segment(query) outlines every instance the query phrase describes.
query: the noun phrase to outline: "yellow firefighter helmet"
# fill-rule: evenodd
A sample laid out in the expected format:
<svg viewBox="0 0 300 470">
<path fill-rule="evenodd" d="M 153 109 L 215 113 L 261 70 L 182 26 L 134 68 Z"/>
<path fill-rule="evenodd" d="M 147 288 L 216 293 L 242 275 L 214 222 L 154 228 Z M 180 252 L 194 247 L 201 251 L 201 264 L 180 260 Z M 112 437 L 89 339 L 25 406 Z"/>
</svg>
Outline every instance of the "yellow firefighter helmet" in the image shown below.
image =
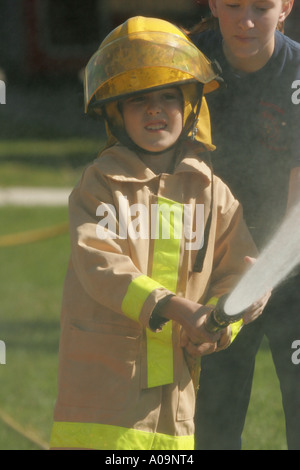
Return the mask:
<svg viewBox="0 0 300 470">
<path fill-rule="evenodd" d="M 116 28 L 104 39 L 99 48 L 89 61 L 86 67 L 84 80 L 85 112 L 92 115 L 104 115 L 110 124 L 109 129 L 123 126 L 122 118 L 116 103 L 131 94 L 149 91 L 161 87 L 180 86 L 184 100 L 184 129 L 191 133 L 197 119 L 201 119 L 201 113 L 207 122 L 198 124 L 198 131 L 197 140 L 204 140 L 199 135 L 207 132 L 202 129 L 204 124 L 209 127 L 210 132 L 209 116 L 205 100 L 202 100 L 202 92 L 206 93 L 218 87 L 218 80 L 219 70 L 191 41 L 181 29 L 165 20 L 137 16 L 132 18 Z M 201 85 L 201 92 L 196 86 Z"/>
</svg>

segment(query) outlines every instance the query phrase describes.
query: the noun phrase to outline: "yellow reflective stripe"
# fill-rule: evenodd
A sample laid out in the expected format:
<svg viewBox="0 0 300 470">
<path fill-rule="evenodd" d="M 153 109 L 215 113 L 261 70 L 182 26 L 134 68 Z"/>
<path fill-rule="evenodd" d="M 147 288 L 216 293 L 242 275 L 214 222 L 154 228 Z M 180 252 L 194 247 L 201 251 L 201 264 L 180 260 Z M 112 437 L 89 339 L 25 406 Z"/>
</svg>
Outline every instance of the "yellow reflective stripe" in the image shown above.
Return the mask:
<svg viewBox="0 0 300 470">
<path fill-rule="evenodd" d="M 220 299 L 216 297 L 212 297 L 206 304 L 207 305 L 212 305 L 216 306 L 219 300 Z"/>
<path fill-rule="evenodd" d="M 156 227 L 156 237 L 154 246 L 152 278 L 160 283 L 166 288 L 175 293 L 177 288 L 177 284 L 179 263 L 180 250 L 182 234 L 182 227 L 183 205 L 167 199 L 160 197 L 158 199 L 158 209 Z"/>
<path fill-rule="evenodd" d="M 179 261 L 182 231 L 182 227 L 183 205 L 159 196 L 158 201 L 158 208 L 156 224 L 156 237 L 154 245 L 153 264 L 151 277 L 172 292 L 176 293 L 178 276 Z M 172 334 L 172 320 L 162 328 L 162 331 L 155 333 L 147 329 L 147 367 L 148 387 L 155 387 L 173 382 L 173 357 Z"/>
<path fill-rule="evenodd" d="M 122 427 L 93 423 L 55 422 L 52 429 L 50 444 L 50 449 L 61 448 L 75 449 L 114 450 L 194 450 L 194 436 L 173 436 L 156 433 L 147 432 L 134 429 L 129 429 Z"/>
<path fill-rule="evenodd" d="M 146 334 L 147 338 L 147 382 L 148 388 L 154 387 L 171 383 L 173 382 L 173 358 L 172 335 L 172 323 L 170 320 L 162 329 L 161 331 L 155 333 L 147 328 Z"/>
<path fill-rule="evenodd" d="M 129 286 L 126 294 L 122 302 L 122 310 L 125 315 L 133 320 L 138 321 L 141 310 L 146 300 L 150 293 L 154 290 L 162 287 L 160 284 L 149 277 L 145 275 L 141 275 L 136 278 L 131 282 Z"/>
<path fill-rule="evenodd" d="M 240 320 L 230 325 L 231 327 L 232 334 L 231 337 L 231 343 L 232 343 L 238 334 L 243 325 L 243 319 Z"/>
</svg>

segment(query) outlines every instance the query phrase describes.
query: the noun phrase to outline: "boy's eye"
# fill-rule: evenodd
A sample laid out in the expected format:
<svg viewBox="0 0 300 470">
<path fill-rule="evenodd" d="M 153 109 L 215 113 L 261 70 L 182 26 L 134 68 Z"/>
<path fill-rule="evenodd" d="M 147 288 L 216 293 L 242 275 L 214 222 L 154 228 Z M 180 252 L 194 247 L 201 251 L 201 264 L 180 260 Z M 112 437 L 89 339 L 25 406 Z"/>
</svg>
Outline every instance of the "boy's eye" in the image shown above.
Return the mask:
<svg viewBox="0 0 300 470">
<path fill-rule="evenodd" d="M 171 100 L 178 99 L 178 95 L 175 93 L 166 93 L 165 92 L 164 97 L 167 100 Z"/>
<path fill-rule="evenodd" d="M 181 101 L 182 97 L 179 91 L 175 90 L 171 91 L 168 91 L 164 92 L 163 97 L 164 100 L 167 101 Z"/>
<path fill-rule="evenodd" d="M 144 95 L 138 95 L 140 96 L 136 96 L 128 99 L 127 102 L 130 103 L 136 104 L 141 103 L 143 103 L 145 100 L 146 99 Z"/>
</svg>

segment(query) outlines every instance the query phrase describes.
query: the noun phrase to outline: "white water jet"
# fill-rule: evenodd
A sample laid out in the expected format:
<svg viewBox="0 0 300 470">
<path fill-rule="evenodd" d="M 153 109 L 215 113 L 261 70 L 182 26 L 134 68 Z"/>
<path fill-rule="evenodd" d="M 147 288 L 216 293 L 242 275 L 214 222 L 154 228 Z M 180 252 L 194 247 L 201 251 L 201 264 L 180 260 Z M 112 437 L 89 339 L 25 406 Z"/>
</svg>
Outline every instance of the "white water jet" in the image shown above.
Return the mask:
<svg viewBox="0 0 300 470">
<path fill-rule="evenodd" d="M 300 202 L 288 214 L 272 239 L 262 252 L 254 264 L 246 273 L 226 300 L 224 307 L 224 312 L 229 316 L 235 315 L 245 310 L 253 303 L 258 300 L 266 293 L 280 284 L 300 262 Z"/>
</svg>

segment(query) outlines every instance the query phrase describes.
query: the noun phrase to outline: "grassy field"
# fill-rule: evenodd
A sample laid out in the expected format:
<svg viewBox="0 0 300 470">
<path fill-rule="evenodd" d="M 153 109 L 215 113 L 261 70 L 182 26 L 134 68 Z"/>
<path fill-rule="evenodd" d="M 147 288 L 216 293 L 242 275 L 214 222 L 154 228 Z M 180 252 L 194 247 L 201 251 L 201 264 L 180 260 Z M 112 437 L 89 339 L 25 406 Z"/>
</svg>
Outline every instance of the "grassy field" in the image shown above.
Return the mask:
<svg viewBox="0 0 300 470">
<path fill-rule="evenodd" d="M 287 450 L 285 432 L 285 424 L 281 401 L 281 396 L 279 384 L 266 338 L 264 339 L 257 356 L 253 387 L 250 403 L 246 420 L 246 423 L 243 435 L 243 450 Z"/>
<path fill-rule="evenodd" d="M 99 150 L 104 144 L 104 140 L 88 139 L 79 139 L 74 137 L 69 139 L 49 140 L 26 139 L 16 140 L 2 140 L 0 144 L 0 187 L 21 186 L 41 186 L 64 187 L 72 187 L 78 179 L 84 166 L 95 158 Z"/>
<path fill-rule="evenodd" d="M 63 281 L 69 253 L 68 235 L 62 235 L 51 239 L 19 246 L 0 249 L 0 292 L 1 302 L 0 339 L 6 343 L 6 365 L 0 365 L 0 417 L 3 412 L 21 426 L 25 433 L 34 432 L 42 442 L 48 442 L 51 427 L 53 406 L 56 394 L 57 354 L 59 335 L 59 315 Z M 279 388 L 267 344 L 265 341 L 258 354 L 253 391 L 243 439 L 244 450 L 282 450 L 286 448 L 283 416 Z M 36 228 L 46 227 L 65 222 L 67 215 L 65 208 L 0 208 L 0 218 L 6 223 L 1 225 L 1 234 L 13 233 Z M 0 449 L 34 449 L 39 447 L 0 419 L 0 445 Z"/>
<path fill-rule="evenodd" d="M 6 364 L 0 366 L 0 416 L 9 417 L 28 432 L 35 431 L 40 440 L 48 442 L 56 390 L 57 355 L 59 332 L 59 314 L 63 281 L 69 252 L 68 235 L 61 236 L 31 244 L 0 248 L 0 295 L 1 301 L 0 338 L 6 344 Z M 26 230 L 51 226 L 66 221 L 67 213 L 65 208 L 56 209 L 14 208 L 1 208 L 0 213 L 1 220 L 6 222 L 1 224 L 1 234 L 22 232 Z M 0 420 L 0 449 L 23 449 L 38 448 L 32 442 L 13 430 L 14 426 L 9 426 Z"/>
<path fill-rule="evenodd" d="M 0 296 L 1 300 L 0 315 L 0 340 L 4 341 L 6 346 L 6 365 L 0 365 L 0 450 L 20 450 L 39 449 L 47 446 L 49 439 L 52 422 L 52 415 L 56 394 L 57 356 L 59 336 L 59 316 L 63 282 L 69 254 L 68 234 L 63 234 L 56 237 L 33 243 L 8 247 L 0 247 Z M 72 139 L 61 143 L 60 151 L 53 145 L 46 141 L 40 143 L 39 151 L 34 155 L 35 142 L 30 141 L 24 151 L 24 146 L 9 141 L 0 144 L 0 186 L 23 185 L 73 186 L 89 158 L 97 152 L 98 142 Z M 243 449 L 248 450 L 286 450 L 284 423 L 279 387 L 267 343 L 264 341 L 258 355 L 252 396 L 243 438 Z M 0 212 L 0 236 L 36 229 L 54 226 L 67 220 L 67 208 L 43 208 L 1 207 Z M 40 164 L 41 155 L 45 155 L 45 151 L 48 156 L 47 161 Z M 84 159 L 76 158 L 84 153 Z M 6 158 L 9 151 L 12 159 Z M 56 159 L 60 152 L 61 160 Z"/>
</svg>

